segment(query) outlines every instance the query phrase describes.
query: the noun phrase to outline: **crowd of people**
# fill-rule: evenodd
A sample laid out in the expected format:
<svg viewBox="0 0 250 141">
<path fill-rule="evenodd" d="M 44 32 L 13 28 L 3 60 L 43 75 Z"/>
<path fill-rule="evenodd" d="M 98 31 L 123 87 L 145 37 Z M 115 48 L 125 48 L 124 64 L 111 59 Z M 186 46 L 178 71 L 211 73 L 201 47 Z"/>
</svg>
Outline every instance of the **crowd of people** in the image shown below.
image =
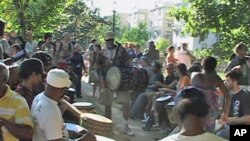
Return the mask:
<svg viewBox="0 0 250 141">
<path fill-rule="evenodd" d="M 142 52 L 139 45 L 130 44 L 126 43 L 124 46 L 119 43 L 115 42 L 115 36 L 113 32 L 108 32 L 104 35 L 105 45 L 99 45 L 97 40 L 94 38 L 85 53 L 83 53 L 81 44 L 73 42 L 69 33 L 64 33 L 61 40 L 54 43 L 51 32 L 44 35 L 44 40 L 38 43 L 34 39 L 31 31 L 26 32 L 26 42 L 20 37 L 13 33 L 8 33 L 4 32 L 5 22 L 0 20 L 0 128 L 0 141 L 31 140 L 39 141 L 48 140 L 59 140 L 67 138 L 67 133 L 64 128 L 62 113 L 65 109 L 62 99 L 69 86 L 75 88 L 77 97 L 82 99 L 81 90 L 81 79 L 83 75 L 89 75 L 89 82 L 93 87 L 93 97 L 98 87 L 100 96 L 99 101 L 105 107 L 104 116 L 112 120 L 112 104 L 115 96 L 117 100 L 122 106 L 123 122 L 122 133 L 131 136 L 135 135 L 129 125 L 129 120 L 135 120 L 139 119 L 146 125 L 142 128 L 146 131 L 158 128 L 163 132 L 168 132 L 169 136 L 161 140 L 164 141 L 214 140 L 216 141 L 229 140 L 229 127 L 233 124 L 250 124 L 250 113 L 249 109 L 250 97 L 249 93 L 250 73 L 250 58 L 247 56 L 248 48 L 246 44 L 240 43 L 235 46 L 234 54 L 225 70 L 225 81 L 216 73 L 217 62 L 216 57 L 208 56 L 198 60 L 188 49 L 188 44 L 184 43 L 175 51 L 177 47 L 171 46 L 167 47 L 164 61 L 160 62 L 160 53 L 156 48 L 153 41 L 148 42 L 148 49 L 144 52 Z M 143 89 L 131 88 L 126 83 L 131 82 L 124 79 L 116 90 L 110 88 L 108 81 L 107 74 L 112 67 L 118 67 L 121 73 L 125 72 L 129 79 L 136 74 L 132 68 L 144 69 L 147 74 L 147 78 L 139 78 L 138 83 L 146 85 Z M 216 129 L 217 122 L 221 125 L 221 129 Z M 24 57 L 20 57 L 24 53 Z"/>
</svg>

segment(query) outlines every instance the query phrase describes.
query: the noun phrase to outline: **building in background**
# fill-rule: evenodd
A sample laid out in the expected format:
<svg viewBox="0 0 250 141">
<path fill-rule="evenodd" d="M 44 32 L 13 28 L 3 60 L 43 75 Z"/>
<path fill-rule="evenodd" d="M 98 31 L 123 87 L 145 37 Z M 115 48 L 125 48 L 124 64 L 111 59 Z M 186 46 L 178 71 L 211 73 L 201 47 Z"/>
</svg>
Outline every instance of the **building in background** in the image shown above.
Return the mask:
<svg viewBox="0 0 250 141">
<path fill-rule="evenodd" d="M 129 25 L 129 23 L 127 19 L 128 19 L 129 14 L 125 13 L 117 13 L 117 17 L 119 18 L 119 24 L 121 28 L 126 27 L 130 26 Z"/>
<path fill-rule="evenodd" d="M 174 18 L 168 16 L 168 10 L 172 8 L 174 5 L 174 3 L 169 2 L 165 2 L 163 3 L 159 1 L 160 2 L 157 2 L 154 8 L 150 10 L 149 15 L 149 30 L 151 34 L 151 36 L 150 36 L 152 40 L 156 40 L 160 38 L 165 38 L 170 42 L 168 43 L 172 44 L 172 40 L 173 36 L 172 37 L 173 30 L 173 26 Z"/>
<path fill-rule="evenodd" d="M 134 27 L 138 27 L 140 23 L 146 23 L 148 26 L 149 19 L 148 14 L 149 16 L 148 12 L 149 14 L 149 10 L 144 9 L 140 9 L 134 8 L 132 13 L 129 14 L 127 20 L 129 24 L 129 27 L 134 28 Z"/>
<path fill-rule="evenodd" d="M 172 31 L 173 36 L 172 40 L 172 44 L 177 47 L 181 45 L 183 43 L 187 43 L 189 48 L 189 50 L 201 49 L 212 48 L 214 44 L 218 42 L 219 39 L 217 35 L 212 33 L 209 33 L 203 41 L 200 40 L 200 37 L 193 37 L 189 35 L 183 35 L 181 34 L 184 29 L 185 25 L 185 22 L 183 20 L 179 21 L 178 22 L 175 18 L 173 24 L 173 33 Z M 189 6 L 188 5 L 188 4 L 183 2 L 180 3 L 175 5 L 175 7 Z"/>
</svg>

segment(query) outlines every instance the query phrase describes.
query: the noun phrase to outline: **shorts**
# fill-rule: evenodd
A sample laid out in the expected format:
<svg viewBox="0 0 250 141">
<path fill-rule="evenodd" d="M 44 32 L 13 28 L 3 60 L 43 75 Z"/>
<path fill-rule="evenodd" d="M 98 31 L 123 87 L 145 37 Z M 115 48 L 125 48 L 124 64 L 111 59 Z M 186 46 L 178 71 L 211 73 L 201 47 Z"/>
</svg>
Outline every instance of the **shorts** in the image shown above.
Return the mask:
<svg viewBox="0 0 250 141">
<path fill-rule="evenodd" d="M 99 100 L 102 105 L 108 106 L 112 106 L 114 94 L 116 92 L 117 96 L 117 102 L 123 104 L 123 103 L 127 103 L 131 100 L 131 96 L 129 92 L 129 91 L 114 91 L 107 88 L 103 88 L 101 91 L 100 100 Z"/>
</svg>

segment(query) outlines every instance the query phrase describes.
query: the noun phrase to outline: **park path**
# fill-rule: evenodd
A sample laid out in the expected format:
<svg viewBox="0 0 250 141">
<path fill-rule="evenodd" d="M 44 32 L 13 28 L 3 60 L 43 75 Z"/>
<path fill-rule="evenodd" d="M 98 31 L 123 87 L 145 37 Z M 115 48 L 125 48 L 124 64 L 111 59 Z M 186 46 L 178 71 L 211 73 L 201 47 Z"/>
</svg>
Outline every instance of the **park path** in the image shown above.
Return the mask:
<svg viewBox="0 0 250 141">
<path fill-rule="evenodd" d="M 118 141 L 154 141 L 162 138 L 165 137 L 158 132 L 160 131 L 146 131 L 142 130 L 142 128 L 144 125 L 138 120 L 129 120 L 131 129 L 135 132 L 135 136 L 131 137 L 126 136 L 121 133 L 120 130 L 122 126 L 123 120 L 121 108 L 121 105 L 120 105 L 115 102 L 114 101 L 112 108 L 112 118 L 114 125 L 114 135 L 112 138 L 117 140 Z M 82 80 L 82 92 L 83 98 L 78 98 L 75 100 L 79 102 L 82 101 L 88 101 L 94 103 L 96 107 L 96 112 L 101 115 L 103 115 L 104 108 L 98 101 L 99 94 L 97 93 L 95 98 L 92 97 L 92 89 L 91 85 L 88 84 L 88 79 L 87 77 L 83 77 Z"/>
</svg>

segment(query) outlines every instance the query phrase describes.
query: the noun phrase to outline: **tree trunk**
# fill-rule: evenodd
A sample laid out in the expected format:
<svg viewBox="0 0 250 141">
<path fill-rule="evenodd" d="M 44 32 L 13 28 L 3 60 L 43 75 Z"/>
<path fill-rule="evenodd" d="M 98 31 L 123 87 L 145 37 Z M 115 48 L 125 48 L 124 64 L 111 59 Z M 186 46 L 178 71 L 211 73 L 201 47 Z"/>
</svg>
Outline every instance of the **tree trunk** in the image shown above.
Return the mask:
<svg viewBox="0 0 250 141">
<path fill-rule="evenodd" d="M 18 11 L 17 10 L 18 14 L 17 13 L 18 17 L 18 18 L 20 26 L 21 31 L 21 35 L 24 39 L 25 41 L 26 37 L 26 28 L 25 15 L 24 13 L 26 5 L 22 4 L 22 1 L 16 0 L 14 1 L 15 5 L 15 6 Z"/>
</svg>

